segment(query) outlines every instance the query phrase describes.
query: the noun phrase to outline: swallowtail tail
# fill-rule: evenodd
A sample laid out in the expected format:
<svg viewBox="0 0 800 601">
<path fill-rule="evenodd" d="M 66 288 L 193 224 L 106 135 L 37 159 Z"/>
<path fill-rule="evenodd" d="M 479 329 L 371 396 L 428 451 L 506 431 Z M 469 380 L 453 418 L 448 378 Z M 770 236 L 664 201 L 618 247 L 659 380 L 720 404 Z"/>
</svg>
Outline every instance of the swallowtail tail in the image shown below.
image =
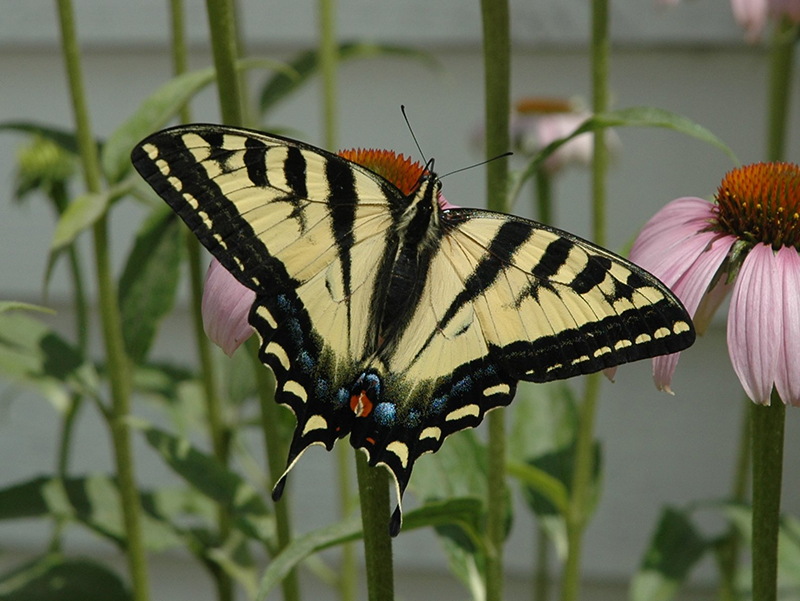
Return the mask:
<svg viewBox="0 0 800 601">
<path fill-rule="evenodd" d="M 276 135 L 217 125 L 186 125 L 157 132 L 140 143 L 131 154 L 136 170 L 185 222 L 203 244 L 240 282 L 257 293 L 248 319 L 260 337 L 260 359 L 276 373 L 276 401 L 289 407 L 297 417 L 286 473 L 307 447 L 318 444 L 329 449 L 349 432 L 351 444 L 367 453 L 371 465 L 385 464 L 394 476 L 400 502 L 416 460 L 424 453 L 437 451 L 449 434 L 479 424 L 488 410 L 511 403 L 518 380 L 542 382 L 585 374 L 643 358 L 680 351 L 693 343 L 696 334 L 687 312 L 676 297 L 652 275 L 615 254 L 568 233 L 520 217 L 469 208 L 443 210 L 436 201 L 441 185 L 435 174 L 426 170 L 409 195 L 367 168 L 313 146 Z M 397 535 L 402 514 L 399 502 L 389 529 Z M 286 474 L 272 492 L 280 498 Z"/>
</svg>

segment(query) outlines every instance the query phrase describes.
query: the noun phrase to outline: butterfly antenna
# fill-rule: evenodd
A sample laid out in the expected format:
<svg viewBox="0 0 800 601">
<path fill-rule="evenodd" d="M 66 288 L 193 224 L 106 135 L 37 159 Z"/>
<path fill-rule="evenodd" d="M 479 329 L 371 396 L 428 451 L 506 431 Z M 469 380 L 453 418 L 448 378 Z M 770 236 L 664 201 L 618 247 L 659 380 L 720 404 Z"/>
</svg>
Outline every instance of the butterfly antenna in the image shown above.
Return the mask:
<svg viewBox="0 0 800 601">
<path fill-rule="evenodd" d="M 506 152 L 491 158 L 466 167 L 460 168 L 440 176 L 439 178 L 440 180 L 450 175 L 487 164 L 495 160 L 513 155 L 514 152 L 508 151 Z"/>
<path fill-rule="evenodd" d="M 427 165 L 428 162 L 424 154 L 421 149 L 420 145 L 411 126 L 408 118 L 406 113 L 405 106 L 401 104 L 401 111 L 410 133 L 414 141 L 419 153 L 422 158 L 424 163 Z"/>
</svg>

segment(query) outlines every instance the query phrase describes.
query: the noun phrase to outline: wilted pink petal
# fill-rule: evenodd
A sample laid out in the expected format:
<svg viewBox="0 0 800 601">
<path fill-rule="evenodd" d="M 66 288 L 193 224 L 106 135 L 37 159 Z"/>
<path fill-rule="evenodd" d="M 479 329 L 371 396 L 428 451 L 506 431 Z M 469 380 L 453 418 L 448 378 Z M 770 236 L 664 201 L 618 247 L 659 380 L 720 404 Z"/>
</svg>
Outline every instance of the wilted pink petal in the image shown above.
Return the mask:
<svg viewBox="0 0 800 601">
<path fill-rule="evenodd" d="M 800 256 L 795 248 L 781 247 L 776 256 L 778 273 L 783 280 L 783 287 L 782 294 L 783 298 L 782 343 L 779 354 L 775 383 L 777 391 L 784 403 L 800 406 Z"/>
<path fill-rule="evenodd" d="M 209 266 L 205 282 L 202 303 L 202 313 L 205 332 L 212 341 L 219 346 L 229 357 L 254 332 L 248 321 L 249 310 L 255 299 L 255 293 L 242 285 L 214 258 Z"/>
<path fill-rule="evenodd" d="M 695 245 L 687 245 L 696 258 L 677 280 L 673 283 L 667 283 L 682 302 L 690 315 L 694 316 L 715 275 L 722 264 L 734 241 L 733 237 L 720 237 L 712 232 L 707 232 L 697 235 L 695 240 L 690 241 Z M 678 360 L 680 353 L 653 358 L 653 366 L 654 380 L 658 389 L 671 392 L 670 385 Z M 653 272 L 658 278 L 662 275 L 657 272 Z M 688 253 L 685 255 L 687 259 L 693 255 Z M 676 265 L 674 272 L 679 272 Z"/>
<path fill-rule="evenodd" d="M 781 307 L 782 293 L 781 275 L 778 271 L 778 264 L 771 246 L 759 243 L 752 249 L 744 260 L 734 286 L 728 320 L 727 339 L 730 358 L 735 371 L 747 395 L 755 402 L 768 405 L 776 373 L 779 354 L 781 350 L 783 312 Z"/>
<path fill-rule="evenodd" d="M 727 273 L 722 274 L 717 283 L 702 299 L 693 318 L 696 332 L 700 335 L 704 335 L 714 315 L 723 301 L 732 290 L 733 284 L 727 284 Z"/>
</svg>

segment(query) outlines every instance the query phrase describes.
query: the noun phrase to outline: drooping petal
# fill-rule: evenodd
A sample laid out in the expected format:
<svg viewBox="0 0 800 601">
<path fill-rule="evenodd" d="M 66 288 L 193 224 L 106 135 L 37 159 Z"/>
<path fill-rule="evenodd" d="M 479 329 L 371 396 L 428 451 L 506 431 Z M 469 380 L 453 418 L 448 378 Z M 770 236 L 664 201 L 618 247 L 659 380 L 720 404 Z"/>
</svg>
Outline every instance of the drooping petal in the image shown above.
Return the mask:
<svg viewBox="0 0 800 601">
<path fill-rule="evenodd" d="M 646 269 L 650 270 L 674 249 L 681 249 L 686 240 L 705 229 L 713 216 L 711 203 L 699 198 L 687 197 L 670 202 L 657 212 L 645 225 L 637 237 L 631 249 L 629 257 L 633 261 Z"/>
<path fill-rule="evenodd" d="M 784 403 L 800 406 L 800 256 L 795 248 L 789 247 L 781 247 L 776 256 L 777 266 L 779 276 L 782 280 L 782 308 L 783 314 L 781 340 L 775 383 L 777 391 Z"/>
<path fill-rule="evenodd" d="M 703 249 L 696 255 L 696 259 L 674 283 L 667 284 L 683 303 L 689 314 L 694 316 L 701 302 L 706 294 L 713 279 L 722 264 L 734 241 L 733 237 L 720 237 L 710 232 L 705 232 L 696 236 L 696 240 L 692 240 L 695 244 L 693 252 L 698 248 Z M 670 385 L 678 360 L 680 353 L 653 358 L 653 370 L 655 385 L 661 390 L 671 392 Z"/>
<path fill-rule="evenodd" d="M 248 321 L 249 310 L 255 299 L 255 293 L 242 285 L 215 259 L 213 259 L 206 274 L 202 303 L 202 312 L 204 329 L 209 338 L 229 356 L 254 332 Z"/>
<path fill-rule="evenodd" d="M 755 402 L 769 406 L 771 393 L 776 374 L 779 354 L 781 349 L 783 310 L 780 306 L 783 294 L 777 260 L 771 247 L 764 244 L 757 244 L 749 253 L 743 263 L 734 286 L 728 320 L 727 339 L 729 353 L 733 367 L 746 393 Z"/>
<path fill-rule="evenodd" d="M 437 199 L 439 205 L 442 210 L 446 210 L 450 209 L 459 208 L 459 206 L 448 202 L 444 196 L 439 192 Z"/>
<path fill-rule="evenodd" d="M 770 13 L 775 17 L 786 16 L 795 23 L 800 22 L 800 0 L 769 0 Z"/>
</svg>

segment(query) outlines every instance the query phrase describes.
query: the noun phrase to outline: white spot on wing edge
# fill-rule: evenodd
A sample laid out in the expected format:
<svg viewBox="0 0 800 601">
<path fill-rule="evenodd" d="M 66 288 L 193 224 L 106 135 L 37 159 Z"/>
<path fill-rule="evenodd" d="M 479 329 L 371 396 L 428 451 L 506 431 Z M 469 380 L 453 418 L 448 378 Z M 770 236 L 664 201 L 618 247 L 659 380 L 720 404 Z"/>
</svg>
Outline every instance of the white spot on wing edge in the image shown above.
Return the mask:
<svg viewBox="0 0 800 601">
<path fill-rule="evenodd" d="M 648 342 L 652 340 L 651 336 L 649 334 L 643 333 L 636 337 L 635 342 L 637 344 L 643 344 Z"/>
<path fill-rule="evenodd" d="M 480 407 L 476 404 L 469 404 L 455 410 L 451 412 L 446 416 L 445 421 L 454 421 L 462 419 L 466 417 L 472 416 L 476 416 L 480 415 Z"/>
<path fill-rule="evenodd" d="M 441 437 L 441 432 L 440 428 L 436 427 L 427 427 L 420 433 L 419 440 L 431 438 L 438 441 Z"/>
<path fill-rule="evenodd" d="M 278 325 L 276 321 L 269 310 L 265 307 L 263 305 L 259 305 L 256 310 L 256 314 L 264 319 L 268 324 L 271 328 L 275 329 Z"/>
<path fill-rule="evenodd" d="M 404 470 L 407 466 L 408 462 L 408 457 L 409 453 L 408 446 L 404 443 L 400 441 L 394 441 L 388 445 L 387 444 L 386 450 L 392 453 L 397 456 Z"/>
<path fill-rule="evenodd" d="M 510 390 L 509 384 L 502 383 L 486 388 L 483 392 L 484 396 L 491 396 L 497 394 L 509 394 Z"/>
<path fill-rule="evenodd" d="M 285 370 L 289 371 L 290 365 L 290 360 L 283 347 L 272 340 L 265 349 L 265 353 L 270 354 L 277 358 Z"/>
<path fill-rule="evenodd" d="M 304 427 L 302 434 L 304 436 L 309 432 L 316 430 L 323 429 L 328 429 L 328 424 L 324 417 L 320 415 L 312 415 L 307 421 Z"/>
<path fill-rule="evenodd" d="M 293 380 L 288 380 L 283 386 L 284 391 L 291 394 L 299 399 L 304 403 L 307 401 L 307 393 L 305 389 L 302 385 L 297 382 Z"/>
<path fill-rule="evenodd" d="M 684 321 L 679 321 L 674 324 L 673 329 L 674 334 L 678 334 L 689 331 L 691 329 L 688 323 Z"/>
<path fill-rule="evenodd" d="M 671 333 L 669 329 L 665 327 L 661 327 L 654 332 L 654 338 L 657 339 L 663 338 L 670 335 Z"/>
<path fill-rule="evenodd" d="M 149 159 L 154 161 L 159 155 L 158 147 L 150 143 L 148 143 L 142 146 L 142 150 L 146 153 Z"/>
</svg>

